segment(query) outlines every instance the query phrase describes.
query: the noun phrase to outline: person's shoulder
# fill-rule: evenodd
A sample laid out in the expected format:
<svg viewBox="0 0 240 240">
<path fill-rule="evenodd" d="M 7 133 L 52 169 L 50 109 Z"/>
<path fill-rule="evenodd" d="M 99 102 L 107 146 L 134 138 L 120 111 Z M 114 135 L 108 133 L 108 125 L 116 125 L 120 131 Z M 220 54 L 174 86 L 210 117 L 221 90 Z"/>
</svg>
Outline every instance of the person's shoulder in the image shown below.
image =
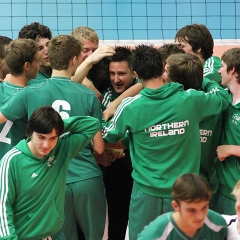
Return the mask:
<svg viewBox="0 0 240 240">
<path fill-rule="evenodd" d="M 237 215 L 226 215 L 222 214 L 222 216 L 225 220 L 228 226 L 229 225 L 230 225 L 238 221 Z"/>
<path fill-rule="evenodd" d="M 217 225 L 226 227 L 227 225 L 226 221 L 225 220 L 222 215 L 214 211 L 209 209 L 207 216 L 207 219 L 212 223 Z"/>
<path fill-rule="evenodd" d="M 161 237 L 161 239 L 167 239 L 169 233 L 172 231 L 168 231 L 167 234 L 167 235 L 163 235 L 166 234 L 166 233 L 165 229 L 168 228 L 169 230 L 172 228 L 168 226 L 171 225 L 173 230 L 173 224 L 172 224 L 170 219 L 173 213 L 174 212 L 168 212 L 170 213 L 166 213 L 159 216 L 148 225 L 144 227 L 143 231 L 138 235 L 138 240 L 152 239 L 156 239 Z"/>
</svg>

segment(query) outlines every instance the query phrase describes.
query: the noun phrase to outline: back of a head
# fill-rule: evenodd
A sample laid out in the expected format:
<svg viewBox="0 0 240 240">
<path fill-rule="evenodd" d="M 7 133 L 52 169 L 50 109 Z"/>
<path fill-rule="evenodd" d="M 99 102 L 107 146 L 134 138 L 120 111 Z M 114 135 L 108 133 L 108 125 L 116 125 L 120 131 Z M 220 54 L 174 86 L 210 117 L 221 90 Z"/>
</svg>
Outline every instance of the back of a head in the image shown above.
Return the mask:
<svg viewBox="0 0 240 240">
<path fill-rule="evenodd" d="M 132 51 L 132 61 L 133 71 L 136 71 L 137 74 L 139 79 L 144 81 L 159 77 L 163 74 L 163 64 L 161 55 L 158 50 L 153 47 L 154 46 L 144 45 L 137 45 Z"/>
<path fill-rule="evenodd" d="M 183 49 L 179 48 L 180 47 L 176 44 L 172 43 L 168 44 L 165 44 L 161 46 L 158 50 L 160 53 L 162 57 L 163 62 L 166 64 L 166 60 L 170 55 L 178 53 L 185 53 Z"/>
<path fill-rule="evenodd" d="M 197 56 L 189 54 L 183 53 L 179 53 L 177 54 L 173 54 L 169 56 L 166 60 L 166 62 L 168 65 L 168 77 L 169 77 L 171 81 L 176 82 L 183 84 L 185 90 L 191 89 L 195 89 L 197 90 L 201 87 L 203 79 L 203 68 L 202 64 L 200 60 Z"/>
<path fill-rule="evenodd" d="M 239 77 L 240 75 L 240 48 L 231 48 L 224 52 L 221 58 L 221 59 L 227 66 L 227 72 L 228 72 L 234 68 Z"/>
<path fill-rule="evenodd" d="M 38 108 L 33 112 L 28 121 L 26 130 L 26 134 L 27 136 L 31 136 L 33 132 L 36 132 L 42 134 L 46 134 L 51 133 L 53 129 L 55 129 L 58 136 L 59 136 L 63 133 L 64 129 L 64 124 L 62 119 L 59 113 L 50 106 L 44 106 L 39 108 Z"/>
<path fill-rule="evenodd" d="M 199 202 L 203 200 L 209 201 L 211 197 L 211 190 L 209 184 L 200 175 L 193 173 L 187 173 L 177 178 L 177 179 L 173 185 L 172 190 L 172 194 L 173 200 L 175 200 L 179 205 L 180 201 L 190 202 Z"/>
<path fill-rule="evenodd" d="M 5 36 L 0 36 L 0 59 L 4 59 L 5 57 L 5 48 L 12 40 L 12 39 Z"/>
<path fill-rule="evenodd" d="M 201 49 L 200 55 L 201 54 L 203 59 L 205 60 L 212 56 L 213 52 L 214 44 L 213 38 L 210 32 L 206 26 L 201 24 L 193 24 L 191 25 L 187 25 L 179 30 L 176 34 L 175 39 L 175 41 L 180 42 L 184 41 L 190 44 L 192 48 L 193 52 L 197 53 L 197 49 Z"/>
<path fill-rule="evenodd" d="M 37 52 L 38 52 L 38 47 L 35 41 L 31 39 L 16 39 L 11 42 L 8 46 L 6 50 L 6 53 L 5 60 L 9 68 L 11 74 L 15 76 L 18 76 L 22 74 L 24 65 L 27 62 L 31 64 L 33 61 Z"/>
<path fill-rule="evenodd" d="M 46 38 L 50 40 L 52 38 L 52 34 L 49 28 L 46 26 L 37 22 L 34 22 L 28 25 L 26 25 L 19 31 L 18 38 L 30 39 L 28 38 L 35 40 L 33 41 L 38 41 L 39 38 Z"/>
<path fill-rule="evenodd" d="M 65 70 L 69 68 L 70 60 L 74 58 L 75 56 L 79 56 L 81 50 L 81 46 L 79 41 L 74 38 L 73 36 L 65 35 L 61 35 L 54 37 L 49 41 L 48 48 L 48 55 L 49 59 L 52 69 L 61 70 Z"/>
<path fill-rule="evenodd" d="M 86 39 L 92 42 L 97 42 L 98 44 L 99 40 L 98 36 L 96 32 L 96 31 L 93 30 L 93 29 L 86 26 L 81 26 L 83 27 L 78 27 L 73 30 L 70 34 L 70 35 L 74 37 L 79 41 L 82 43 L 83 43 L 83 39 Z"/>
</svg>

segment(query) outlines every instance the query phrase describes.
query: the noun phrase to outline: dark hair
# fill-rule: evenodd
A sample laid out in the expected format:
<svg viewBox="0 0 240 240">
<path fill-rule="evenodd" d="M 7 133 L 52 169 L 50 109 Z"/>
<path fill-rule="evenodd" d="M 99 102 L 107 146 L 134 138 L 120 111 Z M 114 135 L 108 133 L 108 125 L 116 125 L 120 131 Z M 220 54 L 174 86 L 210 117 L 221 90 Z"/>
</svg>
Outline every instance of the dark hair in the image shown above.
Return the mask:
<svg viewBox="0 0 240 240">
<path fill-rule="evenodd" d="M 238 74 L 237 78 L 240 78 L 240 48 L 231 48 L 224 52 L 221 58 L 221 59 L 227 66 L 227 72 L 228 72 L 234 68 L 235 68 L 236 73 Z"/>
<path fill-rule="evenodd" d="M 68 69 L 70 62 L 70 61 L 74 56 L 79 57 L 79 55 L 81 51 L 81 46 L 79 41 L 72 36 L 68 35 L 60 35 L 55 37 L 54 37 L 49 41 L 48 48 L 48 55 L 52 69 L 60 70 L 64 70 Z"/>
<path fill-rule="evenodd" d="M 191 88 L 193 89 L 197 89 L 197 90 L 201 87 L 203 79 L 203 67 L 201 62 L 199 58 L 195 55 L 193 55 L 185 53 L 179 53 L 177 54 L 173 54 L 168 57 L 166 61 L 166 62 L 169 66 L 167 67 L 169 67 L 168 72 L 169 70 L 168 77 L 169 77 L 171 81 L 176 82 L 183 84 L 185 90 L 187 90 Z"/>
<path fill-rule="evenodd" d="M 59 113 L 56 111 L 50 106 L 44 106 L 35 110 L 32 114 L 28 121 L 26 130 L 26 134 L 27 136 L 31 136 L 33 132 L 36 132 L 42 134 L 46 134 L 51 133 L 53 129 L 55 129 L 58 136 L 59 136 L 63 133 L 64 129 L 64 124 L 62 119 Z"/>
<path fill-rule="evenodd" d="M 90 78 L 96 88 L 102 93 L 107 87 L 111 86 L 111 84 L 109 74 L 109 61 L 108 57 L 104 57 L 97 63 L 93 65 L 88 74 L 88 78 Z"/>
<path fill-rule="evenodd" d="M 38 47 L 35 41 L 31 39 L 16 39 L 11 42 L 8 46 L 6 50 L 6 53 L 5 60 L 9 68 L 11 74 L 15 76 L 21 75 L 23 72 L 23 67 L 26 62 L 32 63 L 38 50 Z"/>
<path fill-rule="evenodd" d="M 131 72 L 133 71 L 132 66 L 132 62 L 131 55 L 132 57 L 132 52 L 130 48 L 126 46 L 115 46 L 115 54 L 111 55 L 113 56 L 108 57 L 109 61 L 109 63 L 114 62 L 119 62 L 126 61 L 128 64 L 129 68 L 131 71 Z"/>
<path fill-rule="evenodd" d="M 200 175 L 193 173 L 187 173 L 177 178 L 177 179 L 174 183 L 172 189 L 172 194 L 173 200 L 175 200 L 179 205 L 180 201 L 190 202 L 199 202 L 203 200 L 210 200 L 211 196 L 211 190 L 209 185 L 206 180 L 201 177 Z"/>
<path fill-rule="evenodd" d="M 192 48 L 193 52 L 197 53 L 197 50 L 201 48 L 201 49 L 200 53 L 203 59 L 206 60 L 212 56 L 213 52 L 214 43 L 213 38 L 210 32 L 206 26 L 201 24 L 194 24 L 190 25 L 187 25 L 179 30 L 176 34 L 175 39 L 175 41 L 182 42 L 187 42 Z"/>
<path fill-rule="evenodd" d="M 165 65 L 166 63 L 166 59 L 171 55 L 177 53 L 185 53 L 183 49 L 179 48 L 180 47 L 176 44 L 172 43 L 169 44 L 165 44 L 158 48 L 158 50 L 160 53 L 162 57 L 162 61 L 163 61 Z"/>
<path fill-rule="evenodd" d="M 0 36 L 0 58 L 3 59 L 5 58 L 5 46 L 9 45 L 9 44 L 12 40 L 12 39 L 5 36 Z"/>
<path fill-rule="evenodd" d="M 163 64 L 161 55 L 158 50 L 153 47 L 152 45 L 139 45 L 134 49 L 132 51 L 132 61 L 133 71 L 136 71 L 137 74 L 139 79 L 144 81 L 161 76 L 163 73 Z"/>
<path fill-rule="evenodd" d="M 50 40 L 52 38 L 52 34 L 49 28 L 48 27 L 37 22 L 33 22 L 32 24 L 26 25 L 19 31 L 18 38 L 22 38 L 27 39 L 29 38 L 35 40 L 33 41 L 38 41 L 39 38 L 46 38 Z"/>
</svg>

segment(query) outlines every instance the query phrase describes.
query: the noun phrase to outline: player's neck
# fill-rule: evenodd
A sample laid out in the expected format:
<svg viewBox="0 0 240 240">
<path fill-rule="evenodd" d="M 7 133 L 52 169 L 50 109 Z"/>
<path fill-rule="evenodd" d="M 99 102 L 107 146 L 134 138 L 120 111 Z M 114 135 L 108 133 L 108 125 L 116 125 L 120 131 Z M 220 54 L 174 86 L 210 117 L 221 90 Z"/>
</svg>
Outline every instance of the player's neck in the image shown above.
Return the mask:
<svg viewBox="0 0 240 240">
<path fill-rule="evenodd" d="M 52 77 L 65 77 L 71 79 L 72 73 L 70 70 L 60 70 L 52 69 Z"/>
<path fill-rule="evenodd" d="M 186 223 L 181 217 L 181 214 L 178 212 L 174 212 L 173 214 L 173 218 L 175 222 L 182 232 L 183 232 L 188 236 L 192 238 L 193 237 L 194 237 L 198 230 L 199 229 L 193 228 L 192 228 L 188 225 Z"/>
<path fill-rule="evenodd" d="M 229 87 L 231 94 L 232 92 L 232 98 L 233 96 L 232 103 L 233 105 L 239 102 L 240 102 L 240 83 L 236 82 L 234 82 L 234 85 Z"/>
<path fill-rule="evenodd" d="M 162 77 L 160 75 L 159 77 L 143 81 L 142 82 L 142 83 L 144 87 L 145 88 L 156 89 L 162 87 L 165 83 Z"/>
<path fill-rule="evenodd" d="M 14 76 L 10 74 L 8 79 L 7 80 L 8 82 L 14 85 L 22 87 L 26 87 L 28 83 L 28 80 L 30 79 L 28 79 L 24 76 L 23 75 L 19 76 Z"/>
</svg>

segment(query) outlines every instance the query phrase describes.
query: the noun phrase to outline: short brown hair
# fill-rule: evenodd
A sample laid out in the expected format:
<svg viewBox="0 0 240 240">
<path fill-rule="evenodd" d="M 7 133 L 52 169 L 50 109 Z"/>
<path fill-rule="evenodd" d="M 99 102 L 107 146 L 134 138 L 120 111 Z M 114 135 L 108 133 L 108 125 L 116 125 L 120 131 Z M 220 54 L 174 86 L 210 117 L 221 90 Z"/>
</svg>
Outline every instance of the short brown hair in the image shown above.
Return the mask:
<svg viewBox="0 0 240 240">
<path fill-rule="evenodd" d="M 210 200 L 211 196 L 211 190 L 209 185 L 205 179 L 203 179 L 200 175 L 193 173 L 187 173 L 177 178 L 177 179 L 173 185 L 172 190 L 172 194 L 173 200 L 175 200 L 179 205 L 180 201 L 190 202 L 199 202 L 203 200 Z"/>
<path fill-rule="evenodd" d="M 64 70 L 68 69 L 69 65 L 71 59 L 75 57 L 75 56 L 78 57 L 81 51 L 81 47 L 79 41 L 74 38 L 73 36 L 65 35 L 61 35 L 54 37 L 49 41 L 48 48 L 48 55 L 52 69 L 60 70 Z"/>
<path fill-rule="evenodd" d="M 9 68 L 11 74 L 15 76 L 21 75 L 23 72 L 23 67 L 26 62 L 32 63 L 36 54 L 38 51 L 38 47 L 35 41 L 31 39 L 18 39 L 11 41 L 6 50 L 6 53 L 5 60 Z"/>
<path fill-rule="evenodd" d="M 178 54 L 173 54 L 169 56 L 166 60 L 166 62 L 169 66 L 169 73 L 168 75 L 171 81 L 176 82 L 183 84 L 185 90 L 191 89 L 197 89 L 197 90 L 201 87 L 203 79 L 203 67 L 201 62 L 199 58 L 195 55 L 193 55 L 185 53 L 176 53 Z"/>
</svg>

